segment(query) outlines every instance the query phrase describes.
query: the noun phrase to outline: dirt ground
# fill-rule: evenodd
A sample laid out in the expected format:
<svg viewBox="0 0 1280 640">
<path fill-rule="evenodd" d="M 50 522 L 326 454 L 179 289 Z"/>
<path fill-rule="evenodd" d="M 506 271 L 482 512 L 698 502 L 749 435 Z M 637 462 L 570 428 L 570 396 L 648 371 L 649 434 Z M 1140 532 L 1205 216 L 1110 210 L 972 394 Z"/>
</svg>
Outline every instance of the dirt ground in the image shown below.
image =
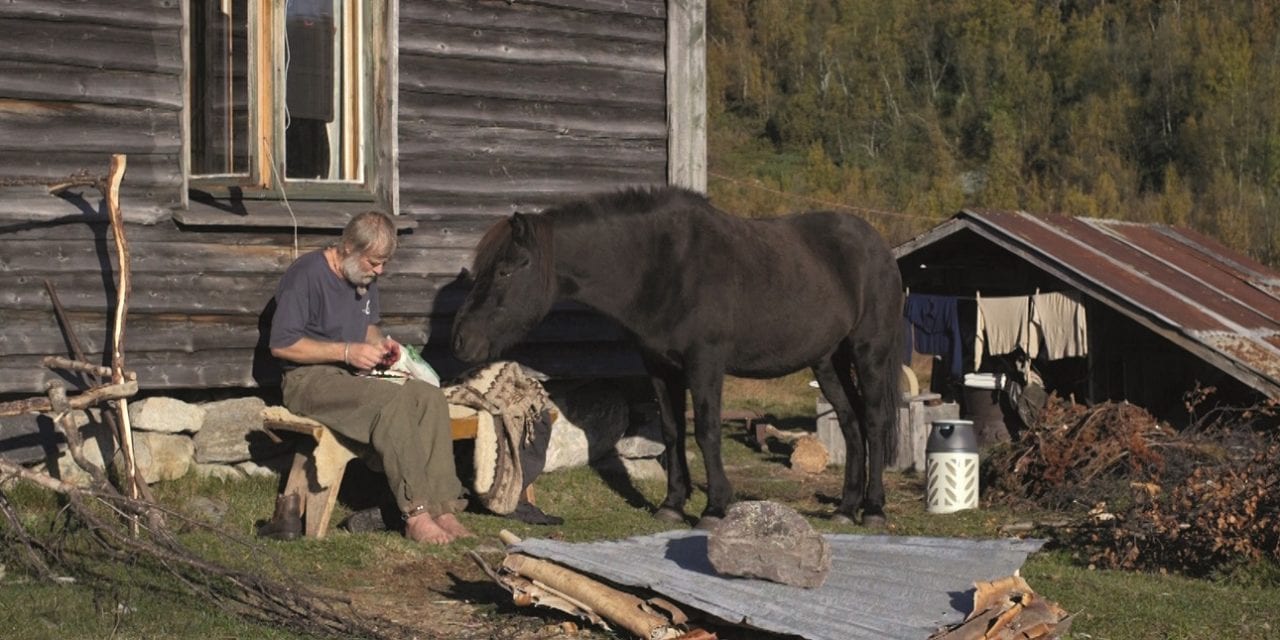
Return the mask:
<svg viewBox="0 0 1280 640">
<path fill-rule="evenodd" d="M 419 639 L 479 640 L 484 639 L 547 640 L 555 638 L 600 639 L 630 637 L 624 632 L 610 633 L 554 610 L 514 606 L 510 594 L 498 586 L 469 558 L 430 558 L 403 564 L 378 567 L 373 574 L 366 570 L 352 576 L 351 583 L 368 585 L 343 594 L 353 601 L 358 610 L 416 630 Z M 840 492 L 841 474 L 831 470 L 816 476 L 792 470 L 786 466 L 783 446 L 769 459 L 748 465 L 730 466 L 726 469 L 740 496 L 751 496 L 762 483 L 770 483 L 770 498 L 785 502 L 802 511 L 829 509 Z M 737 628 L 712 620 L 696 620 L 694 626 L 716 634 L 721 639 L 749 638 L 761 640 L 780 639 L 784 636 Z M 503 553 L 496 540 L 475 550 L 492 566 L 502 561 Z M 697 616 L 697 611 L 685 611 L 691 616 Z M 776 496 L 780 486 L 787 490 Z M 903 481 L 890 477 L 895 484 Z"/>
<path fill-rule="evenodd" d="M 568 636 L 558 624 L 561 619 L 537 612 L 517 610 L 508 594 L 494 583 L 470 560 L 429 559 L 378 568 L 375 575 L 364 573 L 355 579 L 371 585 L 346 594 L 361 611 L 416 630 L 420 639 L 435 638 L 465 640 L 508 638 L 515 640 L 539 640 Z M 580 633 L 572 637 L 592 637 Z"/>
</svg>

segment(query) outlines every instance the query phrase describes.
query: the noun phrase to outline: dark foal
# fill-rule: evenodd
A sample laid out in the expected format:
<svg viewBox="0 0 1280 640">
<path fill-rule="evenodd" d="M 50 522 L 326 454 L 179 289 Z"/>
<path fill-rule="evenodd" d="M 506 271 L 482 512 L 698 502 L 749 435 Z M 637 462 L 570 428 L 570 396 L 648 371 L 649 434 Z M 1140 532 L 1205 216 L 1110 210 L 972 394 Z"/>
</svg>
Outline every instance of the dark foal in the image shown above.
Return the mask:
<svg viewBox="0 0 1280 640">
<path fill-rule="evenodd" d="M 515 214 L 490 228 L 477 248 L 471 290 L 453 324 L 453 350 L 468 363 L 493 359 L 528 333 L 560 299 L 578 301 L 616 320 L 634 335 L 653 382 L 664 424 L 668 493 L 655 517 L 680 521 L 692 487 L 685 454 L 686 389 L 691 393 L 695 419 L 695 436 L 705 462 L 709 497 L 699 527 L 722 517 L 733 496 L 720 455 L 721 397 L 724 375 L 771 379 L 809 366 L 836 413 L 847 443 L 843 496 L 834 516 L 838 519 L 861 519 L 871 527 L 885 523 L 882 471 L 895 443 L 902 309 L 901 277 L 887 244 L 873 228 L 857 217 L 831 212 L 813 212 L 760 221 L 734 217 L 715 210 L 703 196 L 682 189 L 662 188 L 650 190 L 629 190 L 559 206 L 538 214 Z"/>
</svg>

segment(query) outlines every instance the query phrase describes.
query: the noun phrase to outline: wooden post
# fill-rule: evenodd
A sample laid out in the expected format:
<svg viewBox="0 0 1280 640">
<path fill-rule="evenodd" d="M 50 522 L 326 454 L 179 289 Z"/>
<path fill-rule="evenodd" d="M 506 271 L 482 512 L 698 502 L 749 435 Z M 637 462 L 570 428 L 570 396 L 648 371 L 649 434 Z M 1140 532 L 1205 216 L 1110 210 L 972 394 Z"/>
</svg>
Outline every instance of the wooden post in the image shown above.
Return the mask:
<svg viewBox="0 0 1280 640">
<path fill-rule="evenodd" d="M 706 29 L 706 0 L 677 0 L 667 3 L 667 67 L 668 181 L 671 185 L 685 187 L 705 194 L 707 188 Z"/>
<path fill-rule="evenodd" d="M 130 281 L 129 252 L 125 236 L 124 222 L 119 203 L 119 188 L 128 163 L 125 154 L 112 154 L 105 192 L 107 209 L 119 263 L 120 273 L 112 334 L 112 384 L 124 383 L 124 368 L 123 345 Z M 117 400 L 117 409 L 120 422 L 120 434 L 121 446 L 125 459 L 129 498 L 137 500 L 140 494 L 138 473 L 136 468 L 130 419 L 126 398 Z"/>
</svg>

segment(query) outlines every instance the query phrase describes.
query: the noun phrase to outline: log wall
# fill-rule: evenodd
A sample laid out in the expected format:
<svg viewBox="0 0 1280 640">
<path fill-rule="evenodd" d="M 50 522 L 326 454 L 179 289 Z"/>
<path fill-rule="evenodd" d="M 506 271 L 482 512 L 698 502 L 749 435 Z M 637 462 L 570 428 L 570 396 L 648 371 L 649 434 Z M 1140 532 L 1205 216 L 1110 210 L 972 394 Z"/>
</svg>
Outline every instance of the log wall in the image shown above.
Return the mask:
<svg viewBox="0 0 1280 640">
<path fill-rule="evenodd" d="M 114 298 L 114 247 L 99 194 L 87 188 L 57 199 L 16 183 L 32 177 L 55 179 L 83 169 L 104 174 L 112 152 L 129 156 L 121 197 L 134 276 L 125 343 L 127 367 L 137 371 L 143 390 L 275 386 L 279 373 L 265 348 L 265 320 L 276 283 L 295 255 L 335 240 L 335 229 L 294 228 L 286 214 L 273 223 L 198 226 L 180 223 L 171 216 L 183 199 L 181 3 L 177 0 L 128 0 L 74 4 L 59 0 L 16 0 L 0 4 L 0 49 L 0 396 L 38 392 L 52 375 L 38 366 L 41 356 L 69 352 L 44 284 L 52 283 L 91 359 L 102 362 Z M 447 376 L 460 368 L 447 355 L 448 326 L 466 290 L 457 280 L 482 232 L 502 214 L 540 209 L 572 196 L 636 184 L 663 184 L 667 181 L 666 8 L 664 0 L 542 0 L 435 0 L 398 6 L 398 211 L 412 223 L 383 283 L 384 327 L 401 342 L 426 345 L 428 356 Z M 613 376 L 638 372 L 638 361 L 615 326 L 585 310 L 565 307 L 554 312 L 513 356 L 552 375 L 567 377 Z M 333 209 L 334 203 L 293 203 L 304 218 L 308 207 Z"/>
</svg>

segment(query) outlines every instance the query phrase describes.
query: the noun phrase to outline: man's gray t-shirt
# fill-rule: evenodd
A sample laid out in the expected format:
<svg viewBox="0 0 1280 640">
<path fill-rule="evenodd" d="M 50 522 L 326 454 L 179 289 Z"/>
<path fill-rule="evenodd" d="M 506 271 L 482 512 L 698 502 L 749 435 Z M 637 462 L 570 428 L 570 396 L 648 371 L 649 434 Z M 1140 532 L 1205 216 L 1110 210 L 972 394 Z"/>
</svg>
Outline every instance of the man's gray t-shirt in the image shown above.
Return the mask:
<svg viewBox="0 0 1280 640">
<path fill-rule="evenodd" d="M 376 280 L 370 284 L 364 296 L 357 295 L 356 288 L 330 268 L 322 249 L 303 255 L 288 268 L 279 283 L 275 297 L 277 306 L 273 318 L 269 343 L 271 349 L 287 347 L 304 337 L 327 342 L 363 342 L 366 338 L 368 327 L 379 322 L 379 297 Z M 285 368 L 291 368 L 294 364 L 284 360 Z"/>
</svg>

